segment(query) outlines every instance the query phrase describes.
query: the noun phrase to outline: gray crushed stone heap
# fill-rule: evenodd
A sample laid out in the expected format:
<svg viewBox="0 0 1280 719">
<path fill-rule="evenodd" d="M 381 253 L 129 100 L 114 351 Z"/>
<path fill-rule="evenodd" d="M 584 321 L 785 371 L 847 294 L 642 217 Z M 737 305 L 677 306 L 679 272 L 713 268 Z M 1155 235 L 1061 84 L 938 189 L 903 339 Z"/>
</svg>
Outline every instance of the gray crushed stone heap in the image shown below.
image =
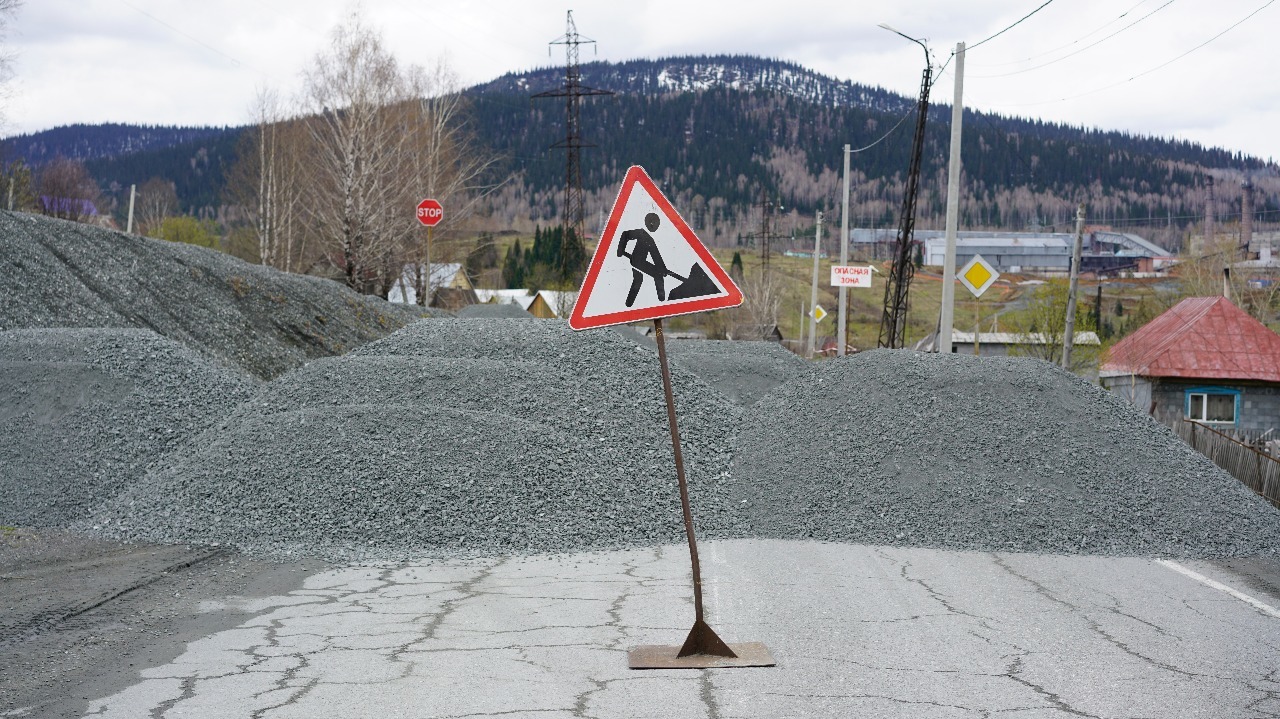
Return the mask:
<svg viewBox="0 0 1280 719">
<path fill-rule="evenodd" d="M 684 367 L 732 400 L 746 406 L 752 405 L 771 390 L 808 373 L 813 365 L 775 342 L 752 341 L 679 340 L 667 342 L 667 347 L 673 362 Z"/>
<path fill-rule="evenodd" d="M 746 511 L 753 535 L 761 536 L 966 549 L 1126 555 L 1218 556 L 1280 554 L 1280 511 L 1120 398 L 1040 360 L 927 354 L 904 351 L 874 351 L 822 363 L 809 378 L 782 386 L 756 404 L 738 436 L 733 467 L 735 504 Z"/>
<path fill-rule="evenodd" d="M 265 551 L 312 551 L 336 557 L 384 558 L 448 552 L 551 552 L 681 541 L 683 534 L 657 355 L 610 331 L 574 333 L 562 322 L 507 319 L 434 319 L 421 321 L 344 356 L 316 361 L 266 384 L 220 428 L 175 453 L 93 519 L 119 537 L 157 541 L 214 542 Z M 684 453 L 700 526 L 710 533 L 743 535 L 726 497 L 730 447 L 742 410 L 693 376 L 676 369 L 675 379 Z"/>
<path fill-rule="evenodd" d="M 144 329 L 47 329 L 0 332 L 0 525 L 64 526 L 89 515 L 89 510 L 143 476 L 148 465 L 194 434 L 220 420 L 251 394 L 251 385 L 241 374 L 214 364 L 189 349 Z"/>
<path fill-rule="evenodd" d="M 455 313 L 458 318 L 497 318 L 520 319 L 531 319 L 533 315 L 515 303 L 478 303 L 465 306 Z"/>
<path fill-rule="evenodd" d="M 437 312 L 361 295 L 331 280 L 289 273 L 245 262 L 215 250 L 152 239 L 47 217 L 0 211 L 0 330 L 52 327 L 135 327 L 151 329 L 219 361 L 261 378 L 272 378 L 311 359 L 338 354 L 385 335 L 414 320 Z"/>
</svg>

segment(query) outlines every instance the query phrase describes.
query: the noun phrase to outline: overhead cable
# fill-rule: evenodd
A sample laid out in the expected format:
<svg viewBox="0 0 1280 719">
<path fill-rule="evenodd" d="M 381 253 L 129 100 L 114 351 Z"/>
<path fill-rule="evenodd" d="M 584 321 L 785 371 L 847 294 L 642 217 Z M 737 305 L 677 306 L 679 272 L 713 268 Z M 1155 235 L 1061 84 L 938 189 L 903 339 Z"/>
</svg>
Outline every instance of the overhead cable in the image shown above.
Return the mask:
<svg viewBox="0 0 1280 719">
<path fill-rule="evenodd" d="M 988 75 L 971 75 L 976 78 L 993 78 L 1013 76 L 1050 66 L 1086 51 L 1116 36 L 1133 27 L 1172 4 L 1176 0 L 1167 0 L 1166 2 L 1140 18 L 1108 35 L 1090 44 L 1061 57 L 1031 67 L 1004 73 Z"/>
<path fill-rule="evenodd" d="M 1003 34 L 1034 15 L 1055 0 L 1047 0 L 1034 10 L 1008 26 L 992 35 L 982 40 L 967 48 L 969 50 L 975 49 L 985 43 Z"/>
<path fill-rule="evenodd" d="M 1022 107 L 1048 104 L 1076 99 L 1088 96 L 1123 85 L 1155 72 L 1187 56 L 1211 43 L 1250 19 L 1268 7 L 1276 2 L 1276 0 L 1269 0 L 1244 17 L 1210 38 L 1173 58 L 1161 64 L 1134 75 L 1124 80 L 1083 93 L 1049 100 L 1027 103 L 1006 103 L 999 105 L 1005 107 Z"/>
<path fill-rule="evenodd" d="M 1100 26 L 1071 42 L 1018 60 L 992 63 L 973 63 L 972 67 L 1002 67 L 1027 62 L 1065 50 L 1089 38 L 1128 16 L 1131 12 L 1150 0 L 1140 0 L 1136 4 L 1130 7 L 1115 18 Z"/>
</svg>

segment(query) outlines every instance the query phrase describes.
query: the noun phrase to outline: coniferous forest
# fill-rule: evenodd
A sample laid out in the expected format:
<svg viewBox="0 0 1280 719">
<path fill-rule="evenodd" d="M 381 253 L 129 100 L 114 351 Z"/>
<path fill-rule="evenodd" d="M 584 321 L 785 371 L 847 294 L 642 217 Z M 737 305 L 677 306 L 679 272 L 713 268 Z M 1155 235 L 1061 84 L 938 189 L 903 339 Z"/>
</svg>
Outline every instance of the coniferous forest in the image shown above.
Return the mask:
<svg viewBox="0 0 1280 719">
<path fill-rule="evenodd" d="M 628 165 L 643 164 L 707 243 L 722 246 L 749 244 L 760 223 L 761 205 L 767 201 L 775 208 L 773 232 L 783 236 L 810 226 L 818 209 L 837 220 L 841 198 L 842 146 L 868 147 L 852 157 L 851 226 L 895 226 L 909 163 L 914 98 L 824 77 L 787 62 L 747 57 L 690 57 L 583 65 L 583 84 L 616 93 L 583 102 L 583 137 L 582 172 L 587 201 L 587 239 L 596 232 Z M 1241 180 L 1249 176 L 1256 186 L 1255 209 L 1263 219 L 1280 214 L 1280 167 L 1239 153 L 1190 143 L 966 111 L 963 130 L 964 176 L 961 225 L 965 228 L 1068 229 L 1078 201 L 1086 202 L 1090 221 L 1144 234 L 1175 249 L 1204 217 L 1206 177 L 1217 179 L 1220 214 L 1239 213 Z M 61 128 L 5 141 L 5 163 L 18 159 L 35 168 L 59 155 L 80 159 L 98 184 L 108 212 L 123 215 L 130 185 L 158 177 L 173 183 L 181 213 L 224 221 L 236 216 L 226 184 L 244 128 L 171 128 L 103 125 Z M 499 156 L 490 180 L 499 186 L 475 213 L 476 230 L 528 232 L 557 223 L 565 172 L 563 152 L 549 148 L 564 136 L 564 102 L 531 99 L 531 94 L 559 86 L 562 70 L 550 68 L 508 75 L 467 91 L 466 127 L 480 147 Z M 930 110 L 917 211 L 917 228 L 941 228 L 944 215 L 950 108 L 935 104 Z"/>
</svg>

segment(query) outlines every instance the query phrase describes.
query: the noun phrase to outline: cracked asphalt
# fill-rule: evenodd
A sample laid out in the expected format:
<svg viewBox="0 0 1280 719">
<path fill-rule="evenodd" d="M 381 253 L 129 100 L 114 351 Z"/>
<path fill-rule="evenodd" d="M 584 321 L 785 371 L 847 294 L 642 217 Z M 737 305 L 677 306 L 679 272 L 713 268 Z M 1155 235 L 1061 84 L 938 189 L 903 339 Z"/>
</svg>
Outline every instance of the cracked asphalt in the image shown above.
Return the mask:
<svg viewBox="0 0 1280 719">
<path fill-rule="evenodd" d="M 1249 566 L 1203 561 L 945 551 L 776 540 L 733 540 L 701 544 L 709 622 L 726 641 L 763 641 L 778 660 L 777 668 L 629 671 L 625 650 L 639 644 L 678 644 L 693 621 L 685 546 L 620 551 L 335 568 L 312 574 L 291 590 L 268 596 L 205 600 L 200 610 L 214 614 L 232 609 L 250 618 L 191 641 L 171 659 L 141 666 L 130 681 L 88 701 L 85 716 L 118 718 L 515 717 L 558 719 L 589 717 L 890 717 L 1135 718 L 1280 716 L 1280 574 L 1274 561 Z M 19 706 L 0 716 L 39 716 Z"/>
</svg>

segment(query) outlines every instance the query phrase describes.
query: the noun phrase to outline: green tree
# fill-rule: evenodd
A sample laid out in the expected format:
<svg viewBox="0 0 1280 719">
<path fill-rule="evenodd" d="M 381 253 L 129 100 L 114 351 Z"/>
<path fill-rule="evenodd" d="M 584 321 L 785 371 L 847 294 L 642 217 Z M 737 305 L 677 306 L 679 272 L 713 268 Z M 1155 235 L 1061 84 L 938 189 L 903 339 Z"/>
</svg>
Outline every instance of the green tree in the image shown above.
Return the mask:
<svg viewBox="0 0 1280 719">
<path fill-rule="evenodd" d="M 735 250 L 731 263 L 729 274 L 736 284 L 740 287 L 744 284 L 745 274 L 742 258 L 740 252 Z"/>
<path fill-rule="evenodd" d="M 492 234 L 483 232 L 477 240 L 476 245 L 469 252 L 465 261 L 465 269 L 468 276 L 474 280 L 483 272 L 498 265 L 498 255 Z"/>
<path fill-rule="evenodd" d="M 3 176 L 3 187 L 0 187 L 0 192 L 4 192 L 4 207 L 16 211 L 33 211 L 37 206 L 34 177 L 30 167 L 20 159 L 9 164 L 5 169 Z"/>
<path fill-rule="evenodd" d="M 211 220 L 199 220 L 190 216 L 166 217 L 161 223 L 158 235 L 160 239 L 173 242 L 179 242 L 214 249 L 219 249 L 219 237 L 217 225 Z"/>
<path fill-rule="evenodd" d="M 1007 320 L 1009 328 L 1024 341 L 1011 346 L 1009 354 L 1035 357 L 1057 364 L 1061 364 L 1065 334 L 1065 325 L 1069 286 L 1068 281 L 1055 279 L 1040 286 L 1033 292 L 1026 309 Z M 1071 372 L 1079 372 L 1097 364 L 1100 346 L 1075 343 L 1073 347 Z M 1075 327 L 1075 333 L 1097 331 L 1093 313 L 1086 302 L 1081 302 L 1077 296 Z"/>
<path fill-rule="evenodd" d="M 502 272 L 502 281 L 506 288 L 513 289 L 522 288 L 524 284 L 524 256 L 518 238 L 512 247 L 508 249 L 504 260 Z"/>
</svg>

